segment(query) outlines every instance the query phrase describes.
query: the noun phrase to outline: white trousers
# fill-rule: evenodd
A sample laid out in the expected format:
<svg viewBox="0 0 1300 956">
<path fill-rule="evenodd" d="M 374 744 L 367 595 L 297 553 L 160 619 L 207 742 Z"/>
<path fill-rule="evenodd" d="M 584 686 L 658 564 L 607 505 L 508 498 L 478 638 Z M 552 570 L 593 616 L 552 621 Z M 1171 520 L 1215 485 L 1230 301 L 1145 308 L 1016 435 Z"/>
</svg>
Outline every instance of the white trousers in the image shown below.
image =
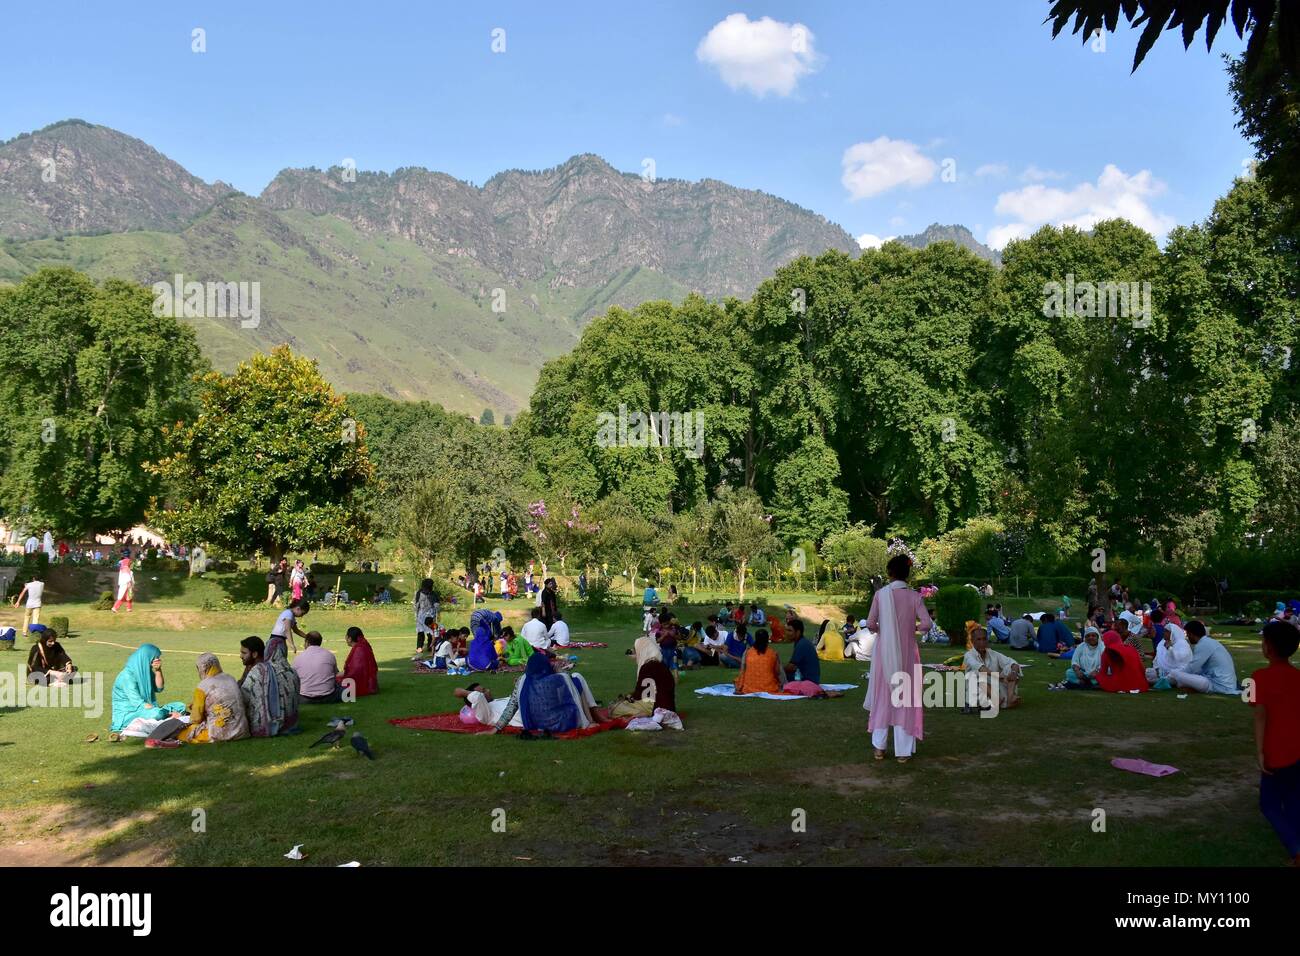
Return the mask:
<svg viewBox="0 0 1300 956">
<path fill-rule="evenodd" d="M 1210 693 L 1212 685 L 1208 677 L 1174 669 L 1167 674 L 1170 682 L 1177 686 L 1191 688 L 1201 693 Z"/>
<path fill-rule="evenodd" d="M 915 738 L 903 728 L 899 726 L 892 727 L 893 735 L 895 756 L 902 757 L 912 756 L 915 746 Z M 872 731 L 872 745 L 877 750 L 885 750 L 890 728 L 883 728 Z"/>
</svg>

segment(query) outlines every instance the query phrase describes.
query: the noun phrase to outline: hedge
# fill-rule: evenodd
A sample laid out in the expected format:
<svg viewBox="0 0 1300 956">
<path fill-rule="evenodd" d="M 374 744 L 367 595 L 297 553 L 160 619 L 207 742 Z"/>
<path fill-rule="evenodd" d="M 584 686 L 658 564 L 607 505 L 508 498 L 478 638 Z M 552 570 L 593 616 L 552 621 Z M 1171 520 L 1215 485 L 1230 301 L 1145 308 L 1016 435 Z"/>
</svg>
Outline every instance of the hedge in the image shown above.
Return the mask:
<svg viewBox="0 0 1300 956">
<path fill-rule="evenodd" d="M 64 616 L 54 616 L 49 619 L 48 627 L 55 632 L 56 638 L 60 641 L 66 640 L 69 632 L 70 626 L 68 617 Z"/>
</svg>

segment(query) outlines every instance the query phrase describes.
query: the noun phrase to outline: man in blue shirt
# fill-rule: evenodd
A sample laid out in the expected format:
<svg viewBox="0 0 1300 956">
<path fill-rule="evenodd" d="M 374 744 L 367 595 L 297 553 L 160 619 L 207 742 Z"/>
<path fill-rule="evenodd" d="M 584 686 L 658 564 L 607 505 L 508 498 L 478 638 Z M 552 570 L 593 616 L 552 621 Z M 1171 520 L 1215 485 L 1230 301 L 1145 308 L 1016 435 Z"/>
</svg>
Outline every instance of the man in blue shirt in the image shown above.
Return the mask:
<svg viewBox="0 0 1300 956">
<path fill-rule="evenodd" d="M 791 634 L 794 641 L 789 662 L 783 666 L 788 680 L 802 680 L 820 684 L 820 662 L 813 645 L 804 634 L 804 626 L 801 619 L 796 618 L 790 622 Z"/>
<path fill-rule="evenodd" d="M 735 631 L 728 634 L 719 655 L 720 662 L 727 667 L 739 668 L 748 644 L 745 625 L 736 625 Z"/>
<path fill-rule="evenodd" d="M 1071 650 L 1074 645 L 1074 638 L 1069 628 L 1063 623 L 1057 620 L 1052 612 L 1043 613 L 1037 636 L 1037 650 L 1042 653 L 1056 653 L 1059 645 L 1063 645 L 1063 650 Z"/>
<path fill-rule="evenodd" d="M 1198 620 L 1190 620 L 1183 626 L 1187 638 L 1193 649 L 1193 657 L 1184 669 L 1171 671 L 1168 675 L 1169 681 L 1176 686 L 1188 688 L 1204 693 L 1237 694 L 1239 687 L 1234 662 L 1226 648 L 1218 641 L 1208 636 L 1204 624 Z"/>
<path fill-rule="evenodd" d="M 654 586 L 648 584 L 643 595 L 643 606 L 649 607 L 655 605 L 658 601 L 658 597 L 657 592 Z"/>
<path fill-rule="evenodd" d="M 765 612 L 755 603 L 750 605 L 751 609 L 748 620 L 749 625 L 753 627 L 765 627 L 767 622 Z"/>
<path fill-rule="evenodd" d="M 995 607 L 991 607 L 986 610 L 987 628 L 990 634 L 997 642 L 1004 643 L 1008 642 L 1010 638 L 1010 627 L 1007 621 L 1001 617 L 999 610 Z"/>
</svg>

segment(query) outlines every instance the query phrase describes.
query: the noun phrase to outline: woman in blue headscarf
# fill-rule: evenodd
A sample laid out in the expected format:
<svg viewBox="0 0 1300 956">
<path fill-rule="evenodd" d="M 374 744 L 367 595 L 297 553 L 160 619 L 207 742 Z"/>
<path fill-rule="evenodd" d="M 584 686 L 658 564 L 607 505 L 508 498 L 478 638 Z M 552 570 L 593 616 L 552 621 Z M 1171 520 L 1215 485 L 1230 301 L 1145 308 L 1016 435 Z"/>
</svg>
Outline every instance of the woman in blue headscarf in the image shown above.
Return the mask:
<svg viewBox="0 0 1300 956">
<path fill-rule="evenodd" d="M 554 673 L 552 654 L 538 650 L 528 660 L 525 672 L 516 683 L 509 702 L 495 724 L 494 732 L 501 732 L 518 711 L 523 724 L 525 740 L 539 733 L 544 736 L 588 727 L 602 718 L 595 712 L 596 702 L 585 680 L 578 674 Z"/>
<path fill-rule="evenodd" d="M 495 639 L 499 636 L 502 617 L 501 612 L 478 609 L 471 616 L 470 625 L 473 631 L 473 638 L 469 644 L 467 662 L 471 670 L 488 671 L 496 671 L 498 664 L 498 657 Z"/>
<path fill-rule="evenodd" d="M 115 679 L 112 691 L 112 716 L 110 729 L 114 734 L 145 737 L 163 720 L 175 713 L 184 713 L 184 704 L 178 702 L 162 706 L 158 705 L 156 698 L 158 692 L 164 689 L 165 683 L 161 667 L 162 651 L 154 644 L 144 644 L 132 653 Z"/>
</svg>

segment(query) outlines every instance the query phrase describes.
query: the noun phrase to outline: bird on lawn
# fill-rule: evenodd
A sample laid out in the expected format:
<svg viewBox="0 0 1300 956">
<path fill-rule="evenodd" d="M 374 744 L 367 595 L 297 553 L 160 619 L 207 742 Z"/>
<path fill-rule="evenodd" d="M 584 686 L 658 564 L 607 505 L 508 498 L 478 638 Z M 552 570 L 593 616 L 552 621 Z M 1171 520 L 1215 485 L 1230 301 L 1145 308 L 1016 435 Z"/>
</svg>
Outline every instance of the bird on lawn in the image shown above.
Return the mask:
<svg viewBox="0 0 1300 956">
<path fill-rule="evenodd" d="M 332 749 L 339 749 L 339 742 L 344 735 L 344 731 L 340 728 L 326 733 L 319 739 L 310 745 L 309 749 L 313 748 L 318 745 L 327 743 L 331 745 Z"/>
<path fill-rule="evenodd" d="M 353 722 L 352 718 L 334 718 L 328 725 L 333 731 L 344 731 L 347 727 L 351 726 Z"/>
<path fill-rule="evenodd" d="M 370 749 L 367 740 L 358 732 L 354 732 L 351 736 L 351 746 L 359 753 L 371 760 L 375 759 L 373 754 Z"/>
</svg>

